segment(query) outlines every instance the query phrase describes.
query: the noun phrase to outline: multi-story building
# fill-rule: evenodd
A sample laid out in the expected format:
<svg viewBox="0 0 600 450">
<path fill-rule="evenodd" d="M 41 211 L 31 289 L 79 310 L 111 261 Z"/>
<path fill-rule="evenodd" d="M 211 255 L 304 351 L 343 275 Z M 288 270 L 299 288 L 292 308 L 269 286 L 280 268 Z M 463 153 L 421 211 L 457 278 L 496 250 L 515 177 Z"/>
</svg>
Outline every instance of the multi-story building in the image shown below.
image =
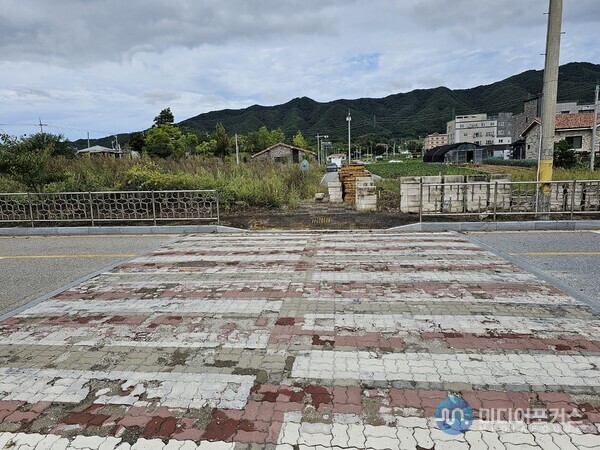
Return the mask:
<svg viewBox="0 0 600 450">
<path fill-rule="evenodd" d="M 489 116 L 485 113 L 475 114 L 455 116 L 454 120 L 447 122 L 448 145 L 461 142 L 468 142 L 483 146 L 509 144 L 512 142 L 512 124 L 511 120 L 512 113 L 500 113 L 496 116 Z"/>
<path fill-rule="evenodd" d="M 441 134 L 437 132 L 426 136 L 423 143 L 423 150 L 426 151 L 436 147 L 441 146 L 448 144 L 448 134 Z"/>
</svg>

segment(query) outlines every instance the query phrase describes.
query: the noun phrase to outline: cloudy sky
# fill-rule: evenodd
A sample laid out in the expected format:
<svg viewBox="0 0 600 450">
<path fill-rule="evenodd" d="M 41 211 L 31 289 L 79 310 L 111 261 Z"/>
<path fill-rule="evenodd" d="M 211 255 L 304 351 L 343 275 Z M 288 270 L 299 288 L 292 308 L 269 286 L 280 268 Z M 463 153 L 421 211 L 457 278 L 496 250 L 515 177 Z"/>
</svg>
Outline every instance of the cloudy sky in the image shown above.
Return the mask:
<svg viewBox="0 0 600 450">
<path fill-rule="evenodd" d="M 0 0 L 0 131 L 12 134 L 34 133 L 38 118 L 50 126 L 44 129 L 74 139 L 85 137 L 88 129 L 92 138 L 147 128 L 161 108 L 170 107 L 177 121 L 205 112 L 229 108 L 237 109 L 255 104 L 276 105 L 304 95 L 322 102 L 342 98 L 381 97 L 400 92 L 443 85 L 452 88 L 467 88 L 497 81 L 525 70 L 543 68 L 548 0 L 260 0 Z M 586 61 L 600 64 L 600 0 L 564 0 L 561 62 Z"/>
</svg>

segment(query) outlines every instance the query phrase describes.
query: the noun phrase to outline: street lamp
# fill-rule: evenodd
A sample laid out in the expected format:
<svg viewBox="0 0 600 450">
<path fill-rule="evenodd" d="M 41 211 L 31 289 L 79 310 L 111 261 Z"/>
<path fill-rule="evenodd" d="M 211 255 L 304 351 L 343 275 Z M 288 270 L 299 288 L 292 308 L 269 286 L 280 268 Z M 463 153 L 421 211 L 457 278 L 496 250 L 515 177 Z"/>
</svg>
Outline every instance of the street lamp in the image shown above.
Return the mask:
<svg viewBox="0 0 600 450">
<path fill-rule="evenodd" d="M 346 120 L 348 123 L 348 164 L 350 164 L 351 156 L 350 151 L 351 153 L 351 115 L 349 110 L 347 115 Z"/>
</svg>

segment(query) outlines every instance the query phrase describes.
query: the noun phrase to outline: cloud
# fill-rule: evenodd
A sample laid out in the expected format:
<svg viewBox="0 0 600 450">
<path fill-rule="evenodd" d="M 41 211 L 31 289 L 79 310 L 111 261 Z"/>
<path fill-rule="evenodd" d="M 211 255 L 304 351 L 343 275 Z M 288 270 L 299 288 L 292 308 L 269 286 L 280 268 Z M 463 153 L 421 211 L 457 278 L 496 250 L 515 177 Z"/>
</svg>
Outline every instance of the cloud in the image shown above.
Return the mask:
<svg viewBox="0 0 600 450">
<path fill-rule="evenodd" d="M 362 70 L 371 71 L 376 70 L 379 64 L 379 60 L 382 55 L 380 52 L 374 52 L 374 53 L 358 55 L 348 60 L 349 65 L 351 69 L 358 70 Z"/>
<path fill-rule="evenodd" d="M 321 102 L 342 98 L 381 97 L 401 92 L 444 85 L 451 88 L 467 88 L 490 83 L 526 70 L 543 68 L 547 2 L 506 1 L 501 3 L 472 0 L 373 0 L 367 3 L 357 0 L 227 0 L 174 0 L 167 3 L 157 0 L 63 0 L 54 3 L 41 0 L 0 0 L 0 96 L 3 106 L 0 115 L 0 123 L 31 123 L 41 116 L 44 121 L 73 128 L 104 131 L 108 134 L 138 130 L 150 125 L 155 114 L 169 105 L 178 121 L 205 112 L 227 108 L 242 108 L 255 104 L 272 105 L 305 95 Z M 600 50 L 596 28 L 600 18 L 600 3 L 596 0 L 565 1 L 561 57 L 562 63 L 574 60 L 599 62 Z"/>
<path fill-rule="evenodd" d="M 316 2 L 281 2 L 269 0 L 265 1 L 231 1 L 205 0 L 201 2 L 174 0 L 167 2 L 155 0 L 130 0 L 125 4 L 120 0 L 91 1 L 87 0 L 62 0 L 58 3 L 33 0 L 23 0 L 6 7 L 0 19 L 0 49 L 4 58 L 15 61 L 36 57 L 42 60 L 58 63 L 89 63 L 104 59 L 120 61 L 140 52 L 160 53 L 172 47 L 198 48 L 207 45 L 224 46 L 233 41 L 246 39 L 254 40 L 281 35 L 303 35 L 330 34 L 335 31 L 330 25 L 331 18 L 328 8 Z"/>
</svg>

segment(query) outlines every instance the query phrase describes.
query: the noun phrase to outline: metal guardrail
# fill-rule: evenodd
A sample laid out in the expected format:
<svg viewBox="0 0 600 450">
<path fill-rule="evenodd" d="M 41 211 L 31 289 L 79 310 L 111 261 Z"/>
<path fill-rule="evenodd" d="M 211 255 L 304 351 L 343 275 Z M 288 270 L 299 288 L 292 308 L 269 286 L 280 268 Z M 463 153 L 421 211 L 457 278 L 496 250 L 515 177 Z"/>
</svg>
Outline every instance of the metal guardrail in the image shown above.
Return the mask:
<svg viewBox="0 0 600 450">
<path fill-rule="evenodd" d="M 89 223 L 93 226 L 105 222 L 134 222 L 138 221 L 151 222 L 155 225 L 160 221 L 219 221 L 219 202 L 217 190 L 178 190 L 176 191 L 127 191 L 36 193 L 0 193 L 0 223 L 27 223 L 33 227 L 37 223 Z"/>
<path fill-rule="evenodd" d="M 501 181 L 479 182 L 441 183 L 419 183 L 419 202 L 418 207 L 421 220 L 427 216 L 459 216 L 484 215 L 494 220 L 499 216 L 536 216 L 544 214 L 551 216 L 567 215 L 572 219 L 577 215 L 600 214 L 600 180 L 575 180 L 571 181 L 550 181 L 551 188 L 550 211 L 542 213 L 538 208 L 538 182 L 519 182 Z"/>
</svg>

